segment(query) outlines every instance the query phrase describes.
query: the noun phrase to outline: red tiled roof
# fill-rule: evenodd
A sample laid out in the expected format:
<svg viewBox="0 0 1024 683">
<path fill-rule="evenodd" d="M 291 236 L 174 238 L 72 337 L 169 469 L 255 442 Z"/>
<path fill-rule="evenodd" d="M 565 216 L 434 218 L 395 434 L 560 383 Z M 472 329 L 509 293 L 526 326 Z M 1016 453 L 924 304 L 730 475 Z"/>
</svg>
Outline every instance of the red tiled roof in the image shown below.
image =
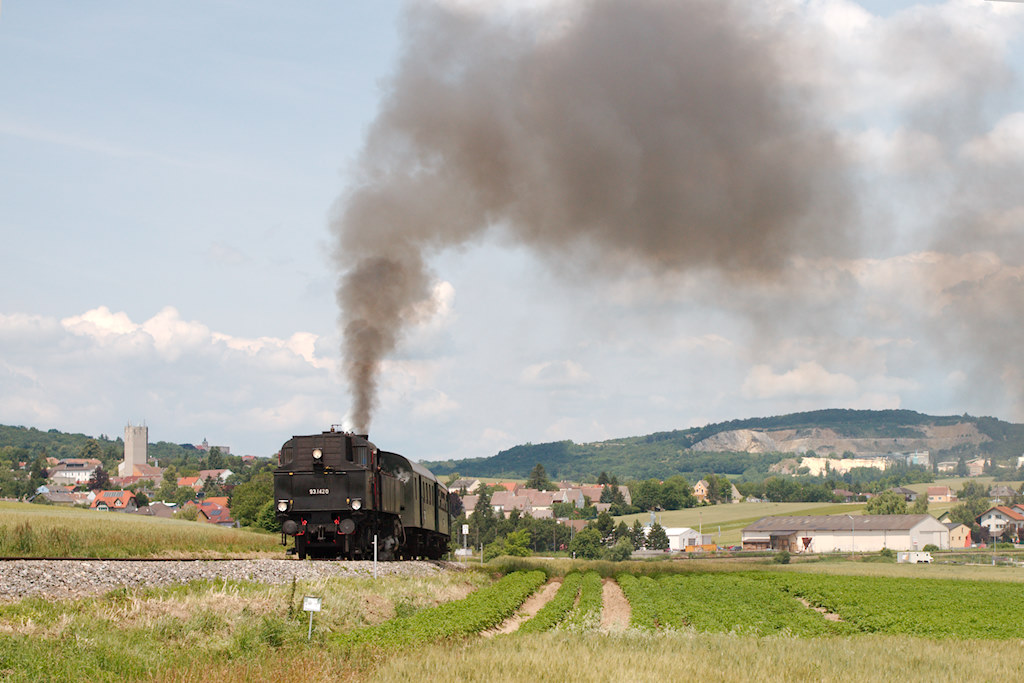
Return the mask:
<svg viewBox="0 0 1024 683">
<path fill-rule="evenodd" d="M 134 492 L 121 490 L 119 491 L 99 491 L 92 502 L 91 507 L 95 508 L 102 504 L 108 507 L 125 508 L 135 497 Z"/>
<path fill-rule="evenodd" d="M 1024 515 L 1019 511 L 1007 506 L 995 506 L 994 510 L 995 509 L 1001 512 L 1011 519 L 1018 521 L 1024 521 Z"/>
</svg>

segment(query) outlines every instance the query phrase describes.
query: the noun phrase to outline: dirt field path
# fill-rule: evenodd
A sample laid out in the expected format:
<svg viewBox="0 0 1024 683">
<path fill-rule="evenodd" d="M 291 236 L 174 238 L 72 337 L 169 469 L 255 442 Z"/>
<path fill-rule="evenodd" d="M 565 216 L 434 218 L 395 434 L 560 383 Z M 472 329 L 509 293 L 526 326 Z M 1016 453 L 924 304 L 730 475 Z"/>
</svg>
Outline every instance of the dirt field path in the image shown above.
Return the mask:
<svg viewBox="0 0 1024 683">
<path fill-rule="evenodd" d="M 621 588 L 614 579 L 603 579 L 603 605 L 601 623 L 602 630 L 611 631 L 619 631 L 626 630 L 629 626 L 629 621 L 631 614 L 630 606 Z"/>
<path fill-rule="evenodd" d="M 554 597 L 561 585 L 561 580 L 552 580 L 531 596 L 521 605 L 514 615 L 495 628 L 482 632 L 483 637 L 491 637 L 495 635 L 511 633 L 516 631 L 522 623 L 534 616 L 542 607 Z"/>
</svg>

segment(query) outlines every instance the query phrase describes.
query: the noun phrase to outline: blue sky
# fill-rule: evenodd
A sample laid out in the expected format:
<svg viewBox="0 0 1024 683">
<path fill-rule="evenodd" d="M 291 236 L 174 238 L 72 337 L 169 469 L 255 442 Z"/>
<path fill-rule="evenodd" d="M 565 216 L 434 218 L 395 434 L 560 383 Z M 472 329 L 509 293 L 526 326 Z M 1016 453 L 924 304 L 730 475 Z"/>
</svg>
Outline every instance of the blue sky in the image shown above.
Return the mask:
<svg viewBox="0 0 1024 683">
<path fill-rule="evenodd" d="M 127 422 L 147 422 L 152 440 L 223 443 L 236 452 L 270 456 L 287 437 L 345 423 L 351 400 L 342 371 L 330 223 L 403 51 L 402 2 L 8 2 L 0 8 L 0 260 L 0 423 L 118 436 Z M 381 446 L 424 459 L 486 456 L 519 443 L 567 439 L 582 442 L 693 426 L 715 421 L 829 407 L 906 408 L 935 413 L 974 413 L 1024 421 L 1013 326 L 1022 275 L 1024 208 L 997 187 L 1022 168 L 1024 140 L 1020 71 L 1024 5 L 965 0 L 939 3 L 766 0 L 765 6 L 798 17 L 794 51 L 813 48 L 822 61 L 793 61 L 792 77 L 819 97 L 865 190 L 858 198 L 860 251 L 790 264 L 788 284 L 738 288 L 721 273 L 690 271 L 665 276 L 636 271 L 595 279 L 567 275 L 552 256 L 492 233 L 431 255 L 435 312 L 411 328 L 386 361 L 370 436 Z M 487 4 L 450 0 L 445 6 L 476 14 Z M 543 16 L 548 4 L 535 1 L 527 11 Z M 979 75 L 1000 74 L 982 88 Z"/>
</svg>

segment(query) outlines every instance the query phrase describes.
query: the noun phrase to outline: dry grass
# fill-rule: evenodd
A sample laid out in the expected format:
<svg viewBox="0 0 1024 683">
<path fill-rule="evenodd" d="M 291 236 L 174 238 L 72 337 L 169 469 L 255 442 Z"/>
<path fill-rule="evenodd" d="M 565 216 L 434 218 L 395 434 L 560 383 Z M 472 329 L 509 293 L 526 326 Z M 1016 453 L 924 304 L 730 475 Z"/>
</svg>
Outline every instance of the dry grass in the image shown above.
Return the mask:
<svg viewBox="0 0 1024 683">
<path fill-rule="evenodd" d="M 178 556 L 215 558 L 220 557 L 280 557 L 283 551 L 277 535 L 220 527 L 211 524 L 120 513 L 19 503 L 0 502 L 0 556 L 59 557 L 127 557 Z"/>
<path fill-rule="evenodd" d="M 468 641 L 450 650 L 434 648 L 401 655 L 381 663 L 368 680 L 383 681 L 434 680 L 534 682 L 542 681 L 575 682 L 665 681 L 694 679 L 704 681 L 809 681 L 893 680 L 908 681 L 961 680 L 1015 680 L 1024 664 L 1024 653 L 1001 642 L 975 641 L 948 643 L 905 637 L 871 637 L 806 639 L 782 637 L 761 638 L 722 634 L 705 634 L 686 631 L 651 633 L 629 631 L 615 634 L 550 632 L 536 635 Z"/>
</svg>

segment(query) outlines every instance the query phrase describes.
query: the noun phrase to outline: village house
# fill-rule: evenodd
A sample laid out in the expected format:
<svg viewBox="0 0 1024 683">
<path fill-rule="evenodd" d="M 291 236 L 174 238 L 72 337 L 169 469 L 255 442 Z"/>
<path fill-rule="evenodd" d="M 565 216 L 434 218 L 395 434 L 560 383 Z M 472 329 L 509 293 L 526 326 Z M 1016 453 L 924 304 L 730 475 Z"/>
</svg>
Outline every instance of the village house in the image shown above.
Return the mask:
<svg viewBox="0 0 1024 683">
<path fill-rule="evenodd" d="M 919 494 L 912 489 L 905 487 L 891 487 L 889 490 L 904 498 L 905 501 L 909 503 L 915 502 Z"/>
<path fill-rule="evenodd" d="M 948 486 L 929 486 L 926 492 L 929 503 L 940 503 L 957 502 L 957 497 Z"/>
<path fill-rule="evenodd" d="M 840 499 L 842 502 L 847 503 L 855 502 L 859 494 L 845 489 L 834 489 L 832 494 Z"/>
<path fill-rule="evenodd" d="M 466 494 L 474 494 L 479 488 L 482 482 L 478 479 L 461 478 L 454 481 L 447 486 L 448 490 L 457 493 L 463 492 Z"/>
<path fill-rule="evenodd" d="M 512 510 L 517 510 L 523 515 L 531 515 L 533 509 L 529 497 L 525 495 L 518 495 L 511 491 L 498 491 L 492 494 L 491 502 L 491 506 L 496 513 L 507 517 L 511 515 Z"/>
<path fill-rule="evenodd" d="M 164 518 L 172 518 L 177 510 L 177 506 L 172 503 L 158 502 L 154 502 L 149 505 L 139 507 L 134 513 L 147 516 L 154 516 Z"/>
<path fill-rule="evenodd" d="M 980 526 L 985 530 L 988 537 L 993 538 L 1001 536 L 1009 538 L 1020 538 L 1022 528 L 1024 528 L 1024 514 L 1019 508 L 1001 505 L 992 507 L 980 515 L 977 519 Z"/>
<path fill-rule="evenodd" d="M 949 540 L 951 549 L 958 548 L 969 548 L 972 544 L 971 531 L 970 527 L 961 523 L 949 522 L 945 522 L 945 526 L 949 529 Z"/>
<path fill-rule="evenodd" d="M 693 487 L 693 494 L 699 503 L 706 503 L 708 500 L 709 488 L 709 484 L 705 479 L 700 479 Z"/>
<path fill-rule="evenodd" d="M 177 481 L 177 487 L 182 487 L 191 488 L 197 492 L 203 489 L 204 482 L 200 477 L 196 476 L 197 477 L 179 477 Z"/>
<path fill-rule="evenodd" d="M 49 479 L 55 484 L 69 486 L 74 486 L 88 483 L 98 469 L 102 468 L 102 463 L 97 459 L 80 459 L 70 458 L 60 460 L 56 466 L 49 470 Z"/>
<path fill-rule="evenodd" d="M 134 492 L 122 490 L 104 490 L 97 493 L 91 504 L 92 509 L 104 511 L 131 512 L 135 512 L 138 508 Z"/>
<path fill-rule="evenodd" d="M 233 473 L 230 469 L 212 469 L 208 470 L 201 470 L 198 475 L 199 479 L 205 483 L 206 480 L 214 480 L 222 484 L 226 482 L 227 480 Z"/>
<path fill-rule="evenodd" d="M 743 529 L 741 533 L 743 550 L 786 550 L 793 553 L 860 552 L 877 552 L 884 548 L 895 550 L 919 550 L 930 543 L 941 549 L 949 549 L 949 528 L 928 514 L 913 515 L 838 515 L 765 517 Z"/>
<path fill-rule="evenodd" d="M 197 509 L 197 521 L 200 521 L 226 527 L 234 527 L 238 525 L 231 516 L 226 504 L 226 498 L 218 497 L 200 501 L 190 501 L 186 503 L 186 507 L 194 505 Z M 225 504 L 221 506 L 220 501 L 225 502 Z"/>
<path fill-rule="evenodd" d="M 973 477 L 981 476 L 984 472 L 986 464 L 986 460 L 983 458 L 976 458 L 966 462 L 968 472 L 968 476 Z"/>
<path fill-rule="evenodd" d="M 994 502 L 1004 503 L 1008 503 L 1018 494 L 1012 487 L 1005 485 L 994 485 L 989 490 L 988 494 Z"/>
</svg>

